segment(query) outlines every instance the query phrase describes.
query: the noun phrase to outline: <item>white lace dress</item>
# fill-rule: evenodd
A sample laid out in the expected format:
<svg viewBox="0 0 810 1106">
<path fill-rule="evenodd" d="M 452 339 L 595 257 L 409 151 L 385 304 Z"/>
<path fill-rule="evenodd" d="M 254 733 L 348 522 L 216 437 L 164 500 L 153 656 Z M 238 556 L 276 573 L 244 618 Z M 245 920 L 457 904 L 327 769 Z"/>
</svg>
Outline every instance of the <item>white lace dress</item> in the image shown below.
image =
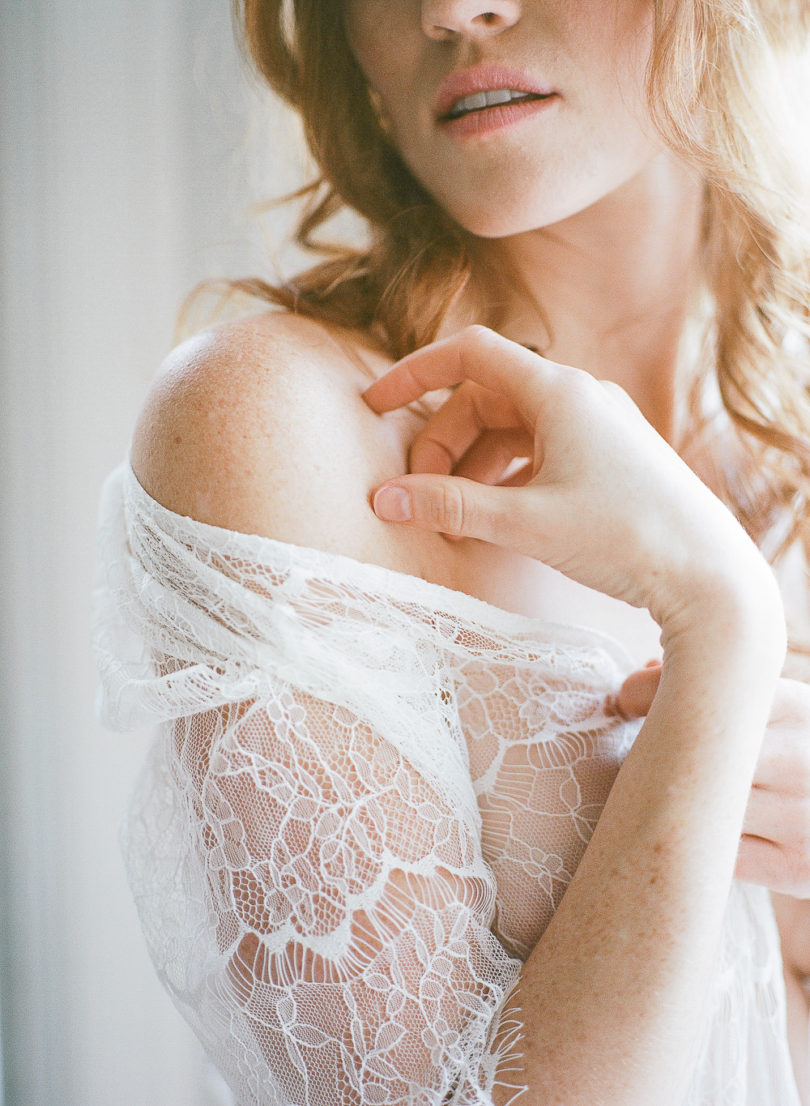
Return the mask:
<svg viewBox="0 0 810 1106">
<path fill-rule="evenodd" d="M 632 667 L 616 644 L 594 632 L 530 620 L 425 581 L 334 555 L 216 528 L 174 514 L 150 499 L 125 465 L 110 477 L 103 497 L 97 623 L 103 719 L 117 729 L 158 723 L 159 737 L 142 775 L 126 825 L 125 850 L 130 879 L 156 970 L 243 1106 L 374 1106 L 490 1103 L 494 1083 L 510 1084 L 522 1027 L 499 1015 L 525 958 L 551 917 L 584 851 L 619 766 L 638 728 L 605 714 L 605 701 Z M 735 884 L 686 1106 L 798 1106 L 786 1043 L 778 944 L 767 895 L 759 889 Z"/>
</svg>

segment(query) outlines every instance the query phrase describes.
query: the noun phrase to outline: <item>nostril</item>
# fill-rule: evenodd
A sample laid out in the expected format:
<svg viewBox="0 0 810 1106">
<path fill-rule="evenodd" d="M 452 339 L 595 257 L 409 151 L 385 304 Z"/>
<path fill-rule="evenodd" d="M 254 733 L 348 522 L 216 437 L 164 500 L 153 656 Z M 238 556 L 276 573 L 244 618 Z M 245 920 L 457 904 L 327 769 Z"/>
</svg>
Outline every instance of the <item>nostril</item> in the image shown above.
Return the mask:
<svg viewBox="0 0 810 1106">
<path fill-rule="evenodd" d="M 517 22 L 520 17 L 520 8 L 517 0 L 489 0 L 493 7 L 482 10 L 481 0 L 422 0 L 422 24 L 425 31 L 432 38 L 445 38 L 458 35 L 496 34 Z"/>
<path fill-rule="evenodd" d="M 496 27 L 504 22 L 503 16 L 494 11 L 487 11 L 475 16 L 472 21 L 473 23 L 487 27 Z"/>
</svg>

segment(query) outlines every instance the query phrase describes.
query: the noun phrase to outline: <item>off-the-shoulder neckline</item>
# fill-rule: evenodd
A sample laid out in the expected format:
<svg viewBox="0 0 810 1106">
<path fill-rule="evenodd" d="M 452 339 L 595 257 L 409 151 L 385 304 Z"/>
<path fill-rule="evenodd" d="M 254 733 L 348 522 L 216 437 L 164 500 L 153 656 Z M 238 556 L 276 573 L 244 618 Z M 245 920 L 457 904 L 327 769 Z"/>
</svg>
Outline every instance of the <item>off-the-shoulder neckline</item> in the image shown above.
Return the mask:
<svg viewBox="0 0 810 1106">
<path fill-rule="evenodd" d="M 283 541 L 262 535 L 220 527 L 171 510 L 147 493 L 128 461 L 121 466 L 128 495 L 143 501 L 152 515 L 170 520 L 173 526 L 192 526 L 212 547 L 221 549 L 236 539 L 250 547 L 250 554 L 260 560 L 277 560 L 280 554 L 302 567 L 323 569 L 324 560 L 328 562 L 330 582 L 347 584 L 375 592 L 405 603 L 415 603 L 435 613 L 444 614 L 499 633 L 553 643 L 582 645 L 586 642 L 608 653 L 620 667 L 629 671 L 636 667 L 625 646 L 609 634 L 588 626 L 539 618 L 508 610 L 465 592 L 403 571 L 356 559 L 348 555 Z"/>
</svg>

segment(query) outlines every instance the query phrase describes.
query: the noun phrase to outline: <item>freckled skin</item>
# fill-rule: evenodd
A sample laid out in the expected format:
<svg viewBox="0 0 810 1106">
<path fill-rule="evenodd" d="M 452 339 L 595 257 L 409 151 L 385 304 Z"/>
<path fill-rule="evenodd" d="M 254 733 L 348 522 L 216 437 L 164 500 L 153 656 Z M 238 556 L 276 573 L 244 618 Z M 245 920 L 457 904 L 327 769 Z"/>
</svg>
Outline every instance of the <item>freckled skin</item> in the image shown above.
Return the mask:
<svg viewBox="0 0 810 1106">
<path fill-rule="evenodd" d="M 670 297 L 684 299 L 689 267 L 682 255 L 695 249 L 698 206 L 650 131 L 642 98 L 653 5 L 637 0 L 529 0 L 516 6 L 492 0 L 493 8 L 519 10 L 521 18 L 493 36 L 427 34 L 419 15 L 432 6 L 407 0 L 348 0 L 348 20 L 354 49 L 390 120 L 391 134 L 416 177 L 463 226 L 479 236 L 535 245 L 540 229 L 557 252 L 520 254 L 563 338 L 548 356 L 622 384 L 637 400 L 671 386 L 666 372 L 683 318 L 677 303 L 665 318 L 657 308 Z M 694 1013 L 711 966 L 718 918 L 722 916 L 756 744 L 764 727 L 767 674 L 776 651 L 769 621 L 729 592 L 698 627 L 681 627 L 668 661 L 668 679 L 615 786 L 578 876 L 523 973 L 519 1002 L 534 1013 L 523 1059 L 537 1094 L 552 1102 L 566 1086 L 566 1102 L 673 1103 L 689 1052 Z M 370 494 L 382 481 L 408 471 L 408 447 L 422 424 L 408 411 L 374 415 L 360 399 L 365 384 L 389 365 L 360 335 L 348 335 L 296 318 L 273 315 L 222 327 L 178 350 L 155 385 L 136 434 L 131 460 L 146 489 L 170 508 L 214 524 L 343 553 L 458 588 L 525 613 L 544 613 L 555 586 L 540 563 L 485 542 L 449 543 L 434 533 L 382 523 L 370 510 Z M 489 58 L 525 68 L 559 88 L 560 104 L 495 141 L 454 144 L 435 123 L 435 95 L 449 72 Z M 568 580 L 562 605 L 597 625 L 604 595 L 587 598 Z M 763 591 L 756 573 L 745 597 Z M 636 644 L 642 638 L 636 622 L 626 636 Z M 639 330 L 625 324 L 640 318 L 653 321 Z"/>
</svg>

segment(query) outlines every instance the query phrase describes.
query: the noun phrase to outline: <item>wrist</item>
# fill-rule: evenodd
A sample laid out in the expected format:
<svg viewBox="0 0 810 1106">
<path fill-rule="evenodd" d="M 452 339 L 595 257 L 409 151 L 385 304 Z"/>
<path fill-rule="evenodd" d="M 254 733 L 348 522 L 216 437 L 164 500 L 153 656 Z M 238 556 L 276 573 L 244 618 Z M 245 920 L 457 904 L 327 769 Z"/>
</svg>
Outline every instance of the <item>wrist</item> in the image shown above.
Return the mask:
<svg viewBox="0 0 810 1106">
<path fill-rule="evenodd" d="M 785 659 L 787 640 L 784 612 L 778 584 L 770 567 L 752 546 L 755 556 L 738 558 L 731 562 L 710 567 L 705 571 L 693 574 L 673 596 L 660 622 L 665 661 L 686 652 L 705 656 L 707 664 L 725 669 L 750 670 L 756 683 L 778 679 Z"/>
<path fill-rule="evenodd" d="M 786 634 L 780 596 L 772 574 L 720 579 L 695 590 L 681 608 L 674 610 L 662 627 L 663 663 L 658 688 L 645 724 L 653 723 L 653 733 L 665 733 L 681 755 L 689 748 L 705 767 L 714 755 L 714 771 L 723 773 L 724 782 L 737 789 L 736 813 L 742 815 L 783 666 L 786 647 Z"/>
<path fill-rule="evenodd" d="M 683 558 L 683 563 L 660 574 L 658 592 L 652 604 L 659 609 L 653 612 L 664 634 L 673 636 L 696 629 L 707 629 L 715 624 L 719 627 L 740 623 L 742 628 L 760 623 L 767 639 L 772 635 L 778 640 L 784 637 L 784 613 L 781 595 L 775 575 L 757 547 L 735 524 L 735 541 L 688 554 Z"/>
</svg>

